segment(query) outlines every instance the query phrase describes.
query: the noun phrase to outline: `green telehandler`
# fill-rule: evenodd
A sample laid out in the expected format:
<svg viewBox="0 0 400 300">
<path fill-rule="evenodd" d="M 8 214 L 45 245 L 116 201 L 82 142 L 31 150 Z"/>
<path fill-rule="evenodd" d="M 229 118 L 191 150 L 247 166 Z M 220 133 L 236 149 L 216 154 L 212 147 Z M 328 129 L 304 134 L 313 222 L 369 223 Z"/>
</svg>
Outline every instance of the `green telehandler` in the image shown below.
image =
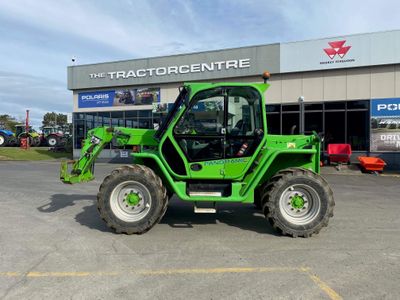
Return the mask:
<svg viewBox="0 0 400 300">
<path fill-rule="evenodd" d="M 174 194 L 183 201 L 192 201 L 196 213 L 216 212 L 216 204 L 223 202 L 252 203 L 265 214 L 272 227 L 284 235 L 295 237 L 309 237 L 322 229 L 333 215 L 334 201 L 332 191 L 327 183 L 320 175 L 320 137 L 315 133 L 311 135 L 268 135 L 264 93 L 270 85 L 266 81 L 270 74 L 264 74 L 264 83 L 243 84 L 239 83 L 188 83 L 183 85 L 176 100 L 164 121 L 157 130 L 116 127 L 101 127 L 90 130 L 83 144 L 80 159 L 61 163 L 60 177 L 62 182 L 72 184 L 94 179 L 94 162 L 104 146 L 110 143 L 116 146 L 130 146 L 132 150 L 133 164 L 116 168 L 104 180 L 97 195 L 97 206 L 101 216 L 110 228 L 118 233 L 139 234 L 146 232 L 159 222 L 166 212 L 169 198 Z"/>
</svg>

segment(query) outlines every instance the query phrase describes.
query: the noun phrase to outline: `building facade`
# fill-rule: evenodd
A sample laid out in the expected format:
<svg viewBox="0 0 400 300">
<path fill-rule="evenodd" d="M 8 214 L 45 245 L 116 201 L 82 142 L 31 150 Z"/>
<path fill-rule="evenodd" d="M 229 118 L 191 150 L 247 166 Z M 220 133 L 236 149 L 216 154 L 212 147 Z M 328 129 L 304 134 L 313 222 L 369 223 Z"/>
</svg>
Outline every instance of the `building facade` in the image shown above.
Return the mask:
<svg viewBox="0 0 400 300">
<path fill-rule="evenodd" d="M 116 126 L 153 128 L 162 122 L 163 113 L 158 112 L 174 101 L 183 82 L 202 81 L 207 82 L 262 82 L 261 74 L 267 69 L 272 75 L 270 82 L 271 87 L 266 91 L 268 132 L 274 134 L 297 134 L 300 127 L 300 110 L 299 99 L 304 99 L 304 133 L 315 131 L 325 134 L 324 150 L 329 143 L 350 143 L 356 155 L 365 153 L 380 156 L 390 162 L 390 166 L 396 168 L 400 162 L 400 30 L 370 33 L 297 42 L 265 45 L 178 55 L 74 66 L 68 67 L 68 88 L 73 91 L 74 156 L 79 156 L 81 141 L 89 129 L 99 126 Z M 126 156 L 126 151 L 109 147 L 100 155 L 104 158 Z"/>
</svg>

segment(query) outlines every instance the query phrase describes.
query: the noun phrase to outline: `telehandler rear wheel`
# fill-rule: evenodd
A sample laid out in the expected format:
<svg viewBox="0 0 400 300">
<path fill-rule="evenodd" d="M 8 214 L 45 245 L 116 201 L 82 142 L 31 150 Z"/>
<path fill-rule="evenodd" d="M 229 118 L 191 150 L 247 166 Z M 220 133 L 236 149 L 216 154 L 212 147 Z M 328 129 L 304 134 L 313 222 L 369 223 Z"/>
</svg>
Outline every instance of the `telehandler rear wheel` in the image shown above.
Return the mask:
<svg viewBox="0 0 400 300">
<path fill-rule="evenodd" d="M 159 222 L 166 211 L 168 202 L 167 192 L 160 178 L 154 173 L 152 169 L 142 165 L 130 165 L 115 169 L 111 174 L 106 177 L 100 187 L 97 197 L 97 206 L 101 216 L 110 228 L 114 229 L 117 233 L 136 234 L 140 234 L 146 232 Z"/>
<path fill-rule="evenodd" d="M 264 214 L 273 227 L 284 235 L 288 235 L 294 237 L 309 237 L 313 234 L 317 234 L 324 227 L 328 225 L 329 218 L 333 216 L 333 210 L 335 203 L 333 197 L 333 193 L 326 181 L 319 175 L 309 170 L 298 168 L 289 168 L 281 171 L 271 178 L 269 182 L 264 186 L 262 201 Z"/>
</svg>

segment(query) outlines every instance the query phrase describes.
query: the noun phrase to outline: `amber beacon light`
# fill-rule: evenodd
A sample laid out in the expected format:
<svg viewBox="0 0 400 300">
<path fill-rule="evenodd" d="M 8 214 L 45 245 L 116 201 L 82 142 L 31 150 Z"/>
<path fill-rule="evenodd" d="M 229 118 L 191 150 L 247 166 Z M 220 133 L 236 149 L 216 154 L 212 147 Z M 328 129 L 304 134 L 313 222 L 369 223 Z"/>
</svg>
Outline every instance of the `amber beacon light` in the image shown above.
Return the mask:
<svg viewBox="0 0 400 300">
<path fill-rule="evenodd" d="M 263 72 L 262 77 L 264 81 L 265 84 L 268 80 L 269 80 L 271 75 L 270 74 L 268 71 L 264 71 L 266 72 Z"/>
</svg>

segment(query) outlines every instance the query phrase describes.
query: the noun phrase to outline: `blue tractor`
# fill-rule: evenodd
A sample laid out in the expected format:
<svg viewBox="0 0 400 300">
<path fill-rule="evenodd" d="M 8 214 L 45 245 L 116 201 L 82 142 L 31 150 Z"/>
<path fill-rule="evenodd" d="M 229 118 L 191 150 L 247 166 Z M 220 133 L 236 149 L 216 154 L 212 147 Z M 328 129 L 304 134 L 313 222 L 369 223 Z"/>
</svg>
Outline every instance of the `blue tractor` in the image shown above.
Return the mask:
<svg viewBox="0 0 400 300">
<path fill-rule="evenodd" d="M 0 147 L 6 146 L 8 145 L 12 145 L 16 143 L 16 141 L 15 134 L 11 131 L 3 129 L 0 129 Z"/>
</svg>

